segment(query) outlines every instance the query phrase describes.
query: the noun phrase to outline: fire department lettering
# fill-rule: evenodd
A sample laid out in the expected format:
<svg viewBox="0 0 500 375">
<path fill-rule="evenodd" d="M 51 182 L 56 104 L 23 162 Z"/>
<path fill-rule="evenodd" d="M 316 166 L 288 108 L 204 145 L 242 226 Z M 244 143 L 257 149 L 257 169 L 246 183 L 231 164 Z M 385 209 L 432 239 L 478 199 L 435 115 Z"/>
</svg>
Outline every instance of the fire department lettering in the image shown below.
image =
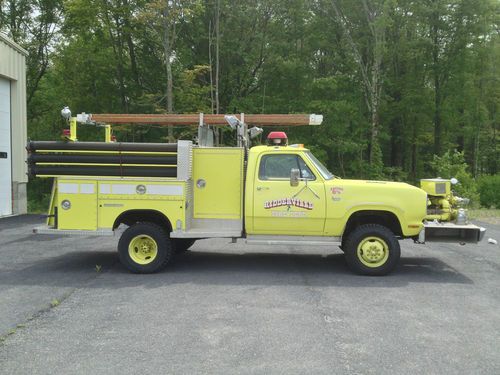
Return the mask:
<svg viewBox="0 0 500 375">
<path fill-rule="evenodd" d="M 282 198 L 284 199 L 279 199 L 270 201 L 266 201 L 264 204 L 264 208 L 269 209 L 278 207 L 287 206 L 291 207 L 292 206 L 302 208 L 309 210 L 313 210 L 313 203 L 294 198 Z"/>
</svg>

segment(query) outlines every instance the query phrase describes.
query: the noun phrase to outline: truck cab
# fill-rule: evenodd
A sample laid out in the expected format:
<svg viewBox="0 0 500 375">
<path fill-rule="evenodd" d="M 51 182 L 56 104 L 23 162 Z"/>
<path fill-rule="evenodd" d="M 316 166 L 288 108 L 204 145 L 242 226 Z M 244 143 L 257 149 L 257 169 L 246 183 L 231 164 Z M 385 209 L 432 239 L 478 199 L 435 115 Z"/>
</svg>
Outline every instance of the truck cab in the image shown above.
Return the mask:
<svg viewBox="0 0 500 375">
<path fill-rule="evenodd" d="M 345 180 L 335 176 L 322 165 L 309 150 L 300 146 L 258 146 L 250 150 L 247 174 L 245 203 L 246 233 L 250 235 L 292 235 L 316 236 L 340 239 L 345 233 L 350 218 L 354 216 L 359 220 L 364 216 L 378 215 L 381 219 L 374 222 L 386 225 L 399 237 L 415 237 L 423 227 L 422 218 L 426 213 L 426 192 L 407 184 L 381 181 Z"/>
</svg>

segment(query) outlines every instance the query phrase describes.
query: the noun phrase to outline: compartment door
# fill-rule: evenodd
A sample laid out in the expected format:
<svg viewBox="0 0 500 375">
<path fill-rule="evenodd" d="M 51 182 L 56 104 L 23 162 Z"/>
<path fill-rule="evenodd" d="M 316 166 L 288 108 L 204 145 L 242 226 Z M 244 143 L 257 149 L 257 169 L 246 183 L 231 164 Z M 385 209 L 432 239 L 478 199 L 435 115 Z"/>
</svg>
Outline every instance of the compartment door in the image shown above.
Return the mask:
<svg viewBox="0 0 500 375">
<path fill-rule="evenodd" d="M 57 204 L 58 210 L 58 229 L 89 230 L 97 230 L 97 183 L 93 181 L 58 180 L 58 200 Z"/>
<path fill-rule="evenodd" d="M 253 222 L 254 234 L 297 235 L 313 235 L 320 236 L 324 234 L 324 229 L 326 210 L 326 203 L 324 182 L 318 179 L 300 156 L 295 154 L 287 154 L 277 153 L 263 155 L 260 160 L 258 174 L 255 180 L 253 195 Z M 296 187 L 290 186 L 290 173 L 293 168 L 299 169 L 302 179 Z"/>
<path fill-rule="evenodd" d="M 193 217 L 201 219 L 240 219 L 242 215 L 243 150 L 239 148 L 199 148 L 193 150 L 193 164 L 194 206 Z"/>
</svg>

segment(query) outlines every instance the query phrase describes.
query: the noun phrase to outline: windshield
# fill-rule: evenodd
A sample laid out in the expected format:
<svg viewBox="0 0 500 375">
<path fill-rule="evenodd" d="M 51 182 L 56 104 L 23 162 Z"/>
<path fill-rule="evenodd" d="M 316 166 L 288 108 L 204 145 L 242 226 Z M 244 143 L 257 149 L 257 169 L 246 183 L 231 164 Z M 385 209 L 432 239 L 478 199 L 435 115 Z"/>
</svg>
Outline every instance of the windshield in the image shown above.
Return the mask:
<svg viewBox="0 0 500 375">
<path fill-rule="evenodd" d="M 325 180 L 329 180 L 333 178 L 334 176 L 312 153 L 308 151 L 306 154 L 310 160 L 315 166 Z"/>
</svg>

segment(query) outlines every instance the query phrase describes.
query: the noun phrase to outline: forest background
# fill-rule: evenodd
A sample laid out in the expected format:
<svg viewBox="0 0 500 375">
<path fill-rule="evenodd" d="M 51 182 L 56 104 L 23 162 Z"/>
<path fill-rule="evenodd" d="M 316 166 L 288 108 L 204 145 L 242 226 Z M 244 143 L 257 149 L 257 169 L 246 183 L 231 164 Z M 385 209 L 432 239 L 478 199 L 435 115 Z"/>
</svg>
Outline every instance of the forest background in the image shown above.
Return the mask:
<svg viewBox="0 0 500 375">
<path fill-rule="evenodd" d="M 36 140 L 57 140 L 66 124 L 60 117 L 61 108 L 67 105 L 76 113 L 316 113 L 325 115 L 322 127 L 285 128 L 292 143 L 303 143 L 337 175 L 342 177 L 386 179 L 418 183 L 418 179 L 431 177 L 458 178 L 457 192 L 470 197 L 475 205 L 500 207 L 500 126 L 498 120 L 500 89 L 497 67 L 500 60 L 499 29 L 499 2 L 495 0 L 157 0 L 0 0 L 0 30 L 28 50 L 27 68 L 28 136 Z M 196 128 L 168 128 L 156 126 L 120 126 L 113 129 L 118 141 L 161 142 L 193 138 Z M 30 209 L 35 210 L 44 207 L 50 190 L 50 181 L 36 180 L 29 183 Z M 217 143 L 233 145 L 235 136 L 229 128 L 217 132 Z M 103 139 L 102 131 L 86 127 L 80 132 L 79 139 Z"/>
</svg>

